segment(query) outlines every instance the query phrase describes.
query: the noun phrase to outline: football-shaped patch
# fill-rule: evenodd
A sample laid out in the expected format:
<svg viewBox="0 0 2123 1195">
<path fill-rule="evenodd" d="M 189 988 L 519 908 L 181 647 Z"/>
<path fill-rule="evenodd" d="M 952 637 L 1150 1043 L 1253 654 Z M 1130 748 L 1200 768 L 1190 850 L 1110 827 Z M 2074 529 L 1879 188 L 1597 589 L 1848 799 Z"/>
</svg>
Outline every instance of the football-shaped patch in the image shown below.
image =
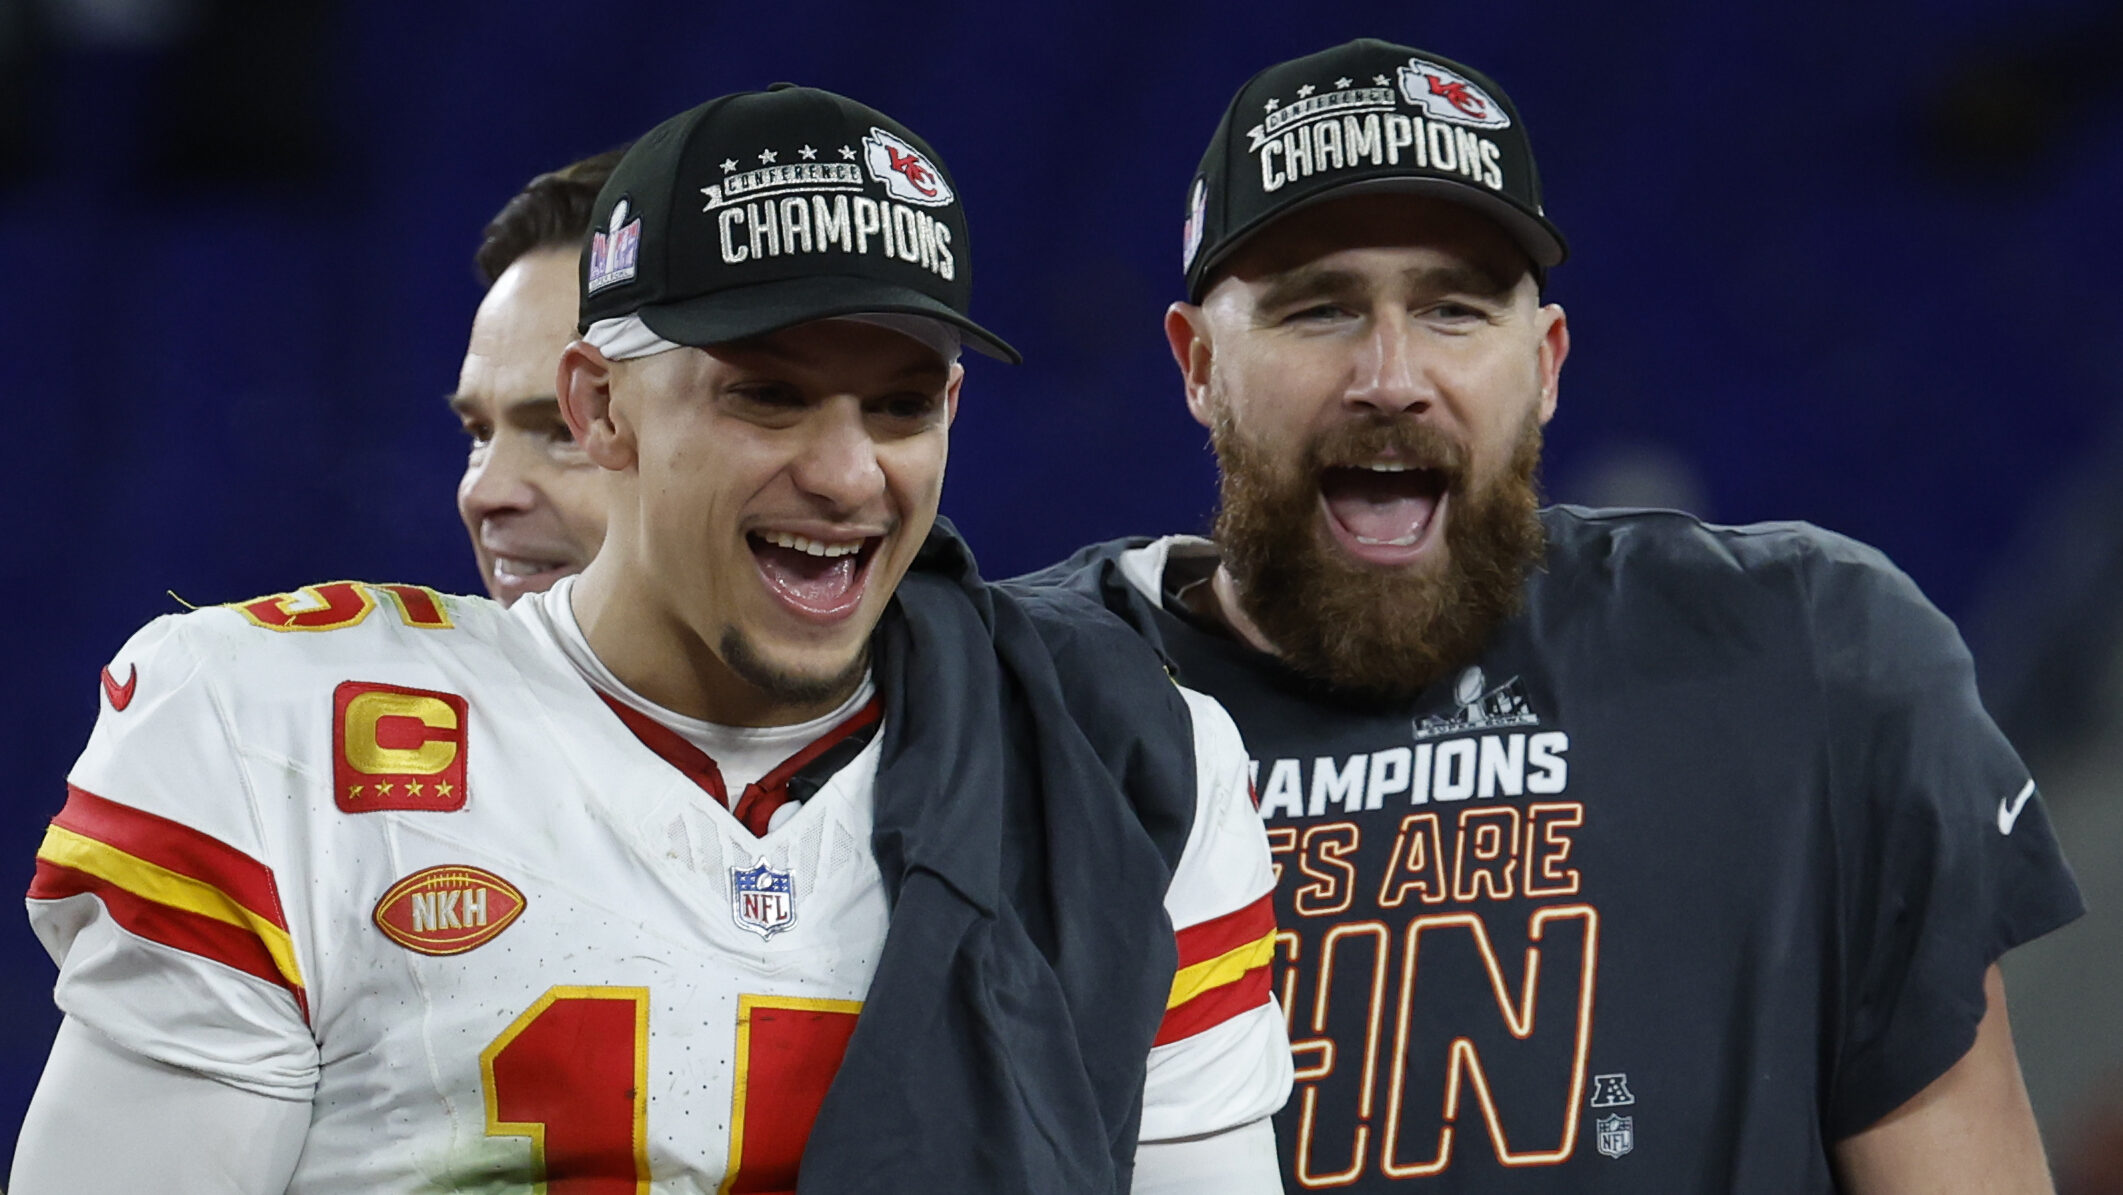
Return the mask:
<svg viewBox="0 0 2123 1195">
<path fill-rule="evenodd" d="M 454 955 L 474 949 L 496 937 L 521 914 L 527 901 L 520 890 L 496 874 L 468 865 L 449 865 L 427 868 L 397 881 L 374 907 L 373 920 L 382 932 L 406 949 L 429 955 Z"/>
</svg>

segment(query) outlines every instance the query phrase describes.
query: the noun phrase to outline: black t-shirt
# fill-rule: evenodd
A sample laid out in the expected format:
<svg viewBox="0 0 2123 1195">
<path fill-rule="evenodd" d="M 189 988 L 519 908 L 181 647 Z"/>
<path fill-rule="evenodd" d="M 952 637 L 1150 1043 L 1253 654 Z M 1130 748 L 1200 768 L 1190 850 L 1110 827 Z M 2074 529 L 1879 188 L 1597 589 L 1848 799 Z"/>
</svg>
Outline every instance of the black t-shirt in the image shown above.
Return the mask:
<svg viewBox="0 0 2123 1195">
<path fill-rule="evenodd" d="M 1679 513 L 1545 510 L 1548 555 L 1526 582 L 1526 603 L 1471 666 L 1404 703 L 1361 702 L 1325 689 L 1188 614 L 1173 592 L 1214 567 L 1202 540 L 1127 541 L 1094 546 L 1031 579 L 1094 593 L 1160 646 L 1184 683 L 1220 699 L 1246 736 L 1279 873 L 1277 990 L 1289 1019 L 1299 1081 L 1276 1126 L 1291 1190 L 1801 1194 L 1834 1191 L 1827 1147 L 1899 1107 L 1966 1053 L 1984 1009 L 1982 973 L 2003 951 L 2073 919 L 2083 908 L 2027 771 L 1977 700 L 1970 657 L 1950 622 L 1874 549 L 1803 524 L 1716 528 Z"/>
</svg>

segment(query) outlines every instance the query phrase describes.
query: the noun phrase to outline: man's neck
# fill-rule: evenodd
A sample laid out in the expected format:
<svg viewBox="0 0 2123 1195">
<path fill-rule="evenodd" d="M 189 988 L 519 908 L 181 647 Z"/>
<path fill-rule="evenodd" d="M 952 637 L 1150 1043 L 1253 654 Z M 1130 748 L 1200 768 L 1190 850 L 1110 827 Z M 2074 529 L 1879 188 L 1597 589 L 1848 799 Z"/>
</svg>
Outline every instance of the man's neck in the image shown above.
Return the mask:
<svg viewBox="0 0 2123 1195">
<path fill-rule="evenodd" d="M 599 556 L 578 576 L 568 596 L 571 612 L 594 656 L 624 685 L 645 700 L 679 715 L 726 726 L 764 727 L 796 724 L 823 716 L 844 703 L 862 681 L 860 671 L 834 693 L 814 701 L 791 702 L 736 675 L 711 643 L 678 613 L 635 591 L 620 569 L 598 566 L 606 558 Z"/>
<path fill-rule="evenodd" d="M 1209 609 L 1203 612 L 1219 621 L 1244 643 L 1258 651 L 1271 655 L 1279 655 L 1274 645 L 1245 612 L 1240 600 L 1237 580 L 1220 561 L 1205 590 Z"/>
</svg>

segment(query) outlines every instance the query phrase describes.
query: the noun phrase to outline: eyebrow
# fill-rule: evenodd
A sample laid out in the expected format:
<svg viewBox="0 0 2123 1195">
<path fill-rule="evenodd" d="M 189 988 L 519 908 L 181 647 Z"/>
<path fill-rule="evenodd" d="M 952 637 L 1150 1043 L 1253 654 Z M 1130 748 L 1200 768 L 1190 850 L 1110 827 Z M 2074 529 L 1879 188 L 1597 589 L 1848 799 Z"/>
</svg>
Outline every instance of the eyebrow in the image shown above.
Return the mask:
<svg viewBox="0 0 2123 1195">
<path fill-rule="evenodd" d="M 1360 278 L 1351 271 L 1320 267 L 1302 266 L 1276 275 L 1264 289 L 1255 304 L 1256 308 L 1264 310 L 1279 309 L 1308 300 L 1341 296 L 1360 290 L 1362 285 Z"/>
<path fill-rule="evenodd" d="M 1283 309 L 1309 300 L 1342 297 L 1361 292 L 1368 285 L 1362 276 L 1352 271 L 1323 267 L 1302 266 L 1276 276 L 1265 288 L 1254 306 L 1263 311 Z M 1411 291 L 1421 294 L 1462 294 L 1499 300 L 1508 295 L 1516 287 L 1517 278 L 1505 278 L 1500 272 L 1472 264 L 1417 267 L 1406 271 L 1402 277 Z"/>
<path fill-rule="evenodd" d="M 559 406 L 557 395 L 540 395 L 501 403 L 501 417 L 505 419 L 518 414 L 529 414 L 535 417 L 543 417 L 548 407 L 557 414 Z M 465 414 L 478 400 L 459 393 L 453 393 L 445 397 L 448 408 L 459 415 Z"/>
<path fill-rule="evenodd" d="M 801 368 L 813 363 L 803 354 L 784 350 L 764 337 L 755 337 L 729 342 L 725 347 L 744 352 L 756 353 L 781 363 Z M 911 362 L 891 375 L 891 380 L 898 381 L 912 378 L 927 381 L 934 380 L 938 386 L 949 380 L 949 367 L 940 360 L 923 359 Z"/>
</svg>

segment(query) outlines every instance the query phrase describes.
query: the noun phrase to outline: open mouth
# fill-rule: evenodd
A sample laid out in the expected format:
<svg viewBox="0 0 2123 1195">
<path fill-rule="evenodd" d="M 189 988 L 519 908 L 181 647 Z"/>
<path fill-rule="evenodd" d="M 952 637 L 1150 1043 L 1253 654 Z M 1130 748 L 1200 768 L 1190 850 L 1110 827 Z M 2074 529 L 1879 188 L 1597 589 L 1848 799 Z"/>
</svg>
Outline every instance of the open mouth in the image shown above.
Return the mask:
<svg viewBox="0 0 2123 1195">
<path fill-rule="evenodd" d="M 490 581 L 493 588 L 502 593 L 519 595 L 545 591 L 561 578 L 580 572 L 580 566 L 569 560 L 549 560 L 496 554 L 491 557 Z"/>
<path fill-rule="evenodd" d="M 1451 478 L 1444 469 L 1418 467 L 1400 462 L 1376 462 L 1364 465 L 1328 467 L 1320 472 L 1320 494 L 1329 528 L 1344 548 L 1360 559 L 1381 564 L 1401 564 L 1421 554 L 1433 540 L 1432 529 L 1443 522 L 1441 515 L 1451 488 Z"/>
<path fill-rule="evenodd" d="M 813 620 L 830 621 L 846 617 L 859 603 L 866 588 L 869 566 L 883 540 L 883 535 L 841 539 L 817 539 L 789 532 L 771 530 L 748 532 L 747 540 L 760 572 L 770 591 L 794 612 Z"/>
</svg>

